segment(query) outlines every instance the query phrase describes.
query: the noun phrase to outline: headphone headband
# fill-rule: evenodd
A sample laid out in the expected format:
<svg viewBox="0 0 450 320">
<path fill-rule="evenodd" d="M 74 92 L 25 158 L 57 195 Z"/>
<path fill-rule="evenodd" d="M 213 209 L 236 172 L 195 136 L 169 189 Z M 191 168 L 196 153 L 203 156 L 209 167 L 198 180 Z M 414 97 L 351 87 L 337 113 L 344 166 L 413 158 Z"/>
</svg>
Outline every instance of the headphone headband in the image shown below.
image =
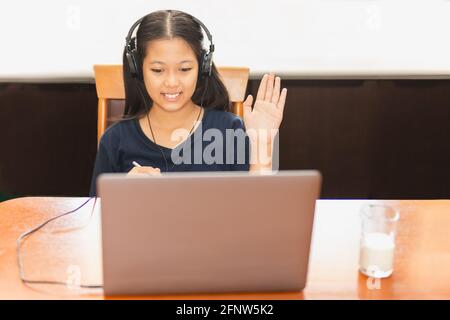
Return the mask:
<svg viewBox="0 0 450 320">
<path fill-rule="evenodd" d="M 142 22 L 143 18 L 141 18 L 133 24 L 128 33 L 126 37 L 126 48 L 131 50 L 129 51 L 130 53 L 132 49 L 133 50 L 137 48 L 130 48 L 132 38 L 131 40 L 131 38 L 134 31 L 137 26 Z"/>
</svg>

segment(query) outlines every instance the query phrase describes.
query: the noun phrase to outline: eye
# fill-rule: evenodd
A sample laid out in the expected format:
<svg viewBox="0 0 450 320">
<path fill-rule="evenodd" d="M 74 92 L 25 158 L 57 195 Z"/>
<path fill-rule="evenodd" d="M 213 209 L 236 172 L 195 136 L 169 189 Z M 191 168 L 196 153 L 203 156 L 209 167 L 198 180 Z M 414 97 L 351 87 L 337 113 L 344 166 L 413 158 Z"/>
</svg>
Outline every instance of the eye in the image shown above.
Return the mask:
<svg viewBox="0 0 450 320">
<path fill-rule="evenodd" d="M 160 73 L 164 70 L 160 69 L 151 69 L 151 71 L 156 73 Z"/>
<path fill-rule="evenodd" d="M 193 69 L 191 68 L 181 68 L 181 71 L 186 72 L 187 72 L 191 70 Z"/>
</svg>

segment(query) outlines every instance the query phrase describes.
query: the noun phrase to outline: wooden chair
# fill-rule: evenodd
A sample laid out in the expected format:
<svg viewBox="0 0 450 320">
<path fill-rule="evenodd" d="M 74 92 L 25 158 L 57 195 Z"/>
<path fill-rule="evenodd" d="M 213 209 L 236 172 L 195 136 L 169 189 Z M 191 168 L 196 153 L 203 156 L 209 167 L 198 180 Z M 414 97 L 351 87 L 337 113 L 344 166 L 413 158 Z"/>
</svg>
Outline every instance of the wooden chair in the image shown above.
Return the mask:
<svg viewBox="0 0 450 320">
<path fill-rule="evenodd" d="M 96 88 L 98 99 L 98 143 L 107 126 L 108 112 L 108 106 L 111 100 L 124 100 L 125 98 L 122 69 L 122 65 L 94 65 L 94 69 Z M 241 67 L 219 67 L 218 71 L 228 91 L 232 105 L 232 112 L 243 118 L 243 104 L 249 76 L 249 68 Z"/>
</svg>

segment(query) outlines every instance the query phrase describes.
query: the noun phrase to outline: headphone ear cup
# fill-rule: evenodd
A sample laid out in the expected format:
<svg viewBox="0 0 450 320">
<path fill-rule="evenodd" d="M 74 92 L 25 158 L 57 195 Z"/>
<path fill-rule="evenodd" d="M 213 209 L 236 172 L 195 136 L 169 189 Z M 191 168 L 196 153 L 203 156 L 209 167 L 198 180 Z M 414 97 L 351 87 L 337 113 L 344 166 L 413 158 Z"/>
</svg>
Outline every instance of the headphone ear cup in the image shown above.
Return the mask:
<svg viewBox="0 0 450 320">
<path fill-rule="evenodd" d="M 208 53 L 204 50 L 203 49 L 202 62 L 202 74 L 205 76 L 209 76 L 211 75 L 212 63 L 212 53 Z"/>
<path fill-rule="evenodd" d="M 134 36 L 131 40 L 127 49 L 126 55 L 127 61 L 131 75 L 134 78 L 141 79 L 140 70 L 138 60 L 136 56 L 136 39 Z"/>
<path fill-rule="evenodd" d="M 135 61 L 134 56 L 132 53 L 128 53 L 127 51 L 126 55 L 128 66 L 129 69 L 132 77 L 135 78 L 137 78 L 137 72 L 136 65 Z"/>
<path fill-rule="evenodd" d="M 138 80 L 142 80 L 143 79 L 140 71 L 140 66 L 137 58 L 135 53 L 133 51 L 132 55 L 132 59 L 134 67 L 135 72 L 135 76 Z"/>
</svg>

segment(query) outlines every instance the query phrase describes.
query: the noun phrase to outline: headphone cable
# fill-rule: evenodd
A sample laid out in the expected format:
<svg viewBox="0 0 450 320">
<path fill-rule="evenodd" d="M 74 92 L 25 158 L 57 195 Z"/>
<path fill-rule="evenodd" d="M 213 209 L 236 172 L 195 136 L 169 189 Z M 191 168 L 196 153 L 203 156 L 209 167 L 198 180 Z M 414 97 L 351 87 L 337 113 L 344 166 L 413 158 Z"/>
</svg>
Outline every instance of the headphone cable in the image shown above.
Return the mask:
<svg viewBox="0 0 450 320">
<path fill-rule="evenodd" d="M 92 217 L 97 199 L 97 197 L 90 197 L 88 200 L 75 209 L 56 216 L 45 221 L 39 225 L 23 233 L 18 237 L 17 242 L 17 260 L 19 271 L 19 276 L 22 283 L 27 284 L 39 284 L 62 285 L 66 286 L 69 285 L 65 282 L 60 281 L 44 280 L 31 280 L 26 278 L 24 274 L 22 258 L 21 253 L 21 248 L 23 241 L 33 234 L 41 229 L 49 223 L 62 217 L 76 212 L 83 207 L 94 198 L 95 198 L 93 206 L 91 212 L 91 217 Z M 86 285 L 80 284 L 75 287 L 91 289 L 103 288 L 103 285 Z"/>
<path fill-rule="evenodd" d="M 150 107 L 147 105 L 147 101 L 145 99 L 144 95 L 141 90 L 140 83 L 138 83 L 137 87 L 143 101 L 147 111 L 147 118 L 149 122 L 149 117 L 148 115 L 150 111 Z M 168 162 L 164 154 L 164 153 L 158 144 L 157 145 L 155 141 L 155 144 L 159 150 L 162 155 L 165 162 L 166 172 L 170 171 L 169 170 L 168 166 Z M 150 126 L 150 121 L 149 124 Z M 151 130 L 151 125 L 150 128 Z M 152 134 L 153 136 L 153 133 Z"/>
</svg>

